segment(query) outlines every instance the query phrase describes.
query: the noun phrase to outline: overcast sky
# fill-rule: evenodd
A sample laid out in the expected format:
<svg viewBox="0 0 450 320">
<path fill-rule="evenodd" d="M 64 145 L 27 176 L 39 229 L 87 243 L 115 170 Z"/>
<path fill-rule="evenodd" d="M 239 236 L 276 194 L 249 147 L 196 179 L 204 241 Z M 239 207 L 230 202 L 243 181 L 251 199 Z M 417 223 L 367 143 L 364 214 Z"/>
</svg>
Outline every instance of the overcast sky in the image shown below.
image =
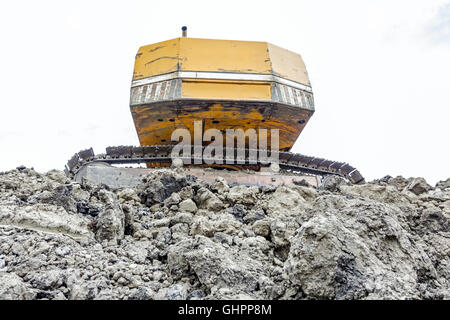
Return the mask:
<svg viewBox="0 0 450 320">
<path fill-rule="evenodd" d="M 181 25 L 187 25 L 189 37 L 265 41 L 302 54 L 313 86 L 316 111 L 294 147 L 293 151 L 349 163 L 358 168 L 368 181 L 385 175 L 424 176 L 431 184 L 450 176 L 450 1 L 344 1 L 134 1 L 46 1 L 35 1 L 2 1 L 0 5 L 1 58 L 0 63 L 0 170 L 12 169 L 21 164 L 43 171 L 61 169 L 74 152 L 92 146 L 97 153 L 102 153 L 107 145 L 137 145 L 138 141 L 129 108 L 129 93 L 135 54 L 140 46 L 179 37 Z"/>
</svg>

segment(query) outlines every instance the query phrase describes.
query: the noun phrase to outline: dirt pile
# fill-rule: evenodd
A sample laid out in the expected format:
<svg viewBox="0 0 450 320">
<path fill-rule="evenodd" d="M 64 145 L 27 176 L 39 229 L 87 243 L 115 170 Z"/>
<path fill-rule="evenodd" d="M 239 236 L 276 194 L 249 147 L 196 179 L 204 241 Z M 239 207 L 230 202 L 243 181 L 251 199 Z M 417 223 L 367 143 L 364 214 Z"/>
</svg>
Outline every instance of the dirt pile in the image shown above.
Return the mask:
<svg viewBox="0 0 450 320">
<path fill-rule="evenodd" d="M 240 185 L 230 186 L 221 178 L 210 184 L 185 174 L 182 169 L 153 171 L 137 188 L 111 190 L 106 187 L 74 183 L 57 170 L 42 174 L 26 167 L 0 174 L 0 299 L 222 299 L 233 298 L 264 299 L 389 299 L 397 298 L 450 299 L 450 179 L 439 182 L 434 188 L 421 178 L 386 177 L 363 185 L 350 185 L 338 177 L 329 177 L 319 189 L 306 186 L 250 187 Z"/>
</svg>

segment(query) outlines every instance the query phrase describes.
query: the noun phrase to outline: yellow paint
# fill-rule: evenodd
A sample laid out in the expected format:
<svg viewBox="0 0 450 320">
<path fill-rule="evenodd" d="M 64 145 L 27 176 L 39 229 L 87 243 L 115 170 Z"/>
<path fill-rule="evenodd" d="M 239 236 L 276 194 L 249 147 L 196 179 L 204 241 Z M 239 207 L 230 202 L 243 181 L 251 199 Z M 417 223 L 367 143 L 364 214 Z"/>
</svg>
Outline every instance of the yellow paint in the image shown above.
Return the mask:
<svg viewBox="0 0 450 320">
<path fill-rule="evenodd" d="M 271 72 L 270 62 L 267 50 L 267 43 L 263 42 L 223 40 L 184 38 L 180 38 L 180 70 L 185 71 L 204 71 L 235 72 L 251 73 L 270 74 Z"/>
<path fill-rule="evenodd" d="M 273 73 L 278 76 L 291 80 L 298 82 L 305 85 L 310 86 L 310 83 L 306 68 L 302 58 L 299 54 L 290 51 L 268 43 L 268 49 L 272 66 Z"/>
<path fill-rule="evenodd" d="M 258 74 L 272 74 L 310 86 L 309 80 L 305 65 L 300 55 L 266 42 L 184 38 L 177 38 L 141 47 L 136 57 L 133 80 L 179 71 L 222 72 L 232 72 Z"/>
<path fill-rule="evenodd" d="M 271 100 L 271 83 L 251 82 L 240 82 L 212 81 L 182 80 L 182 98 L 222 99 L 239 100 Z"/>
<path fill-rule="evenodd" d="M 141 47 L 137 53 L 135 62 L 133 80 L 136 80 L 152 76 L 173 72 L 178 70 L 179 54 L 179 38 L 170 40 L 149 45 Z"/>
</svg>

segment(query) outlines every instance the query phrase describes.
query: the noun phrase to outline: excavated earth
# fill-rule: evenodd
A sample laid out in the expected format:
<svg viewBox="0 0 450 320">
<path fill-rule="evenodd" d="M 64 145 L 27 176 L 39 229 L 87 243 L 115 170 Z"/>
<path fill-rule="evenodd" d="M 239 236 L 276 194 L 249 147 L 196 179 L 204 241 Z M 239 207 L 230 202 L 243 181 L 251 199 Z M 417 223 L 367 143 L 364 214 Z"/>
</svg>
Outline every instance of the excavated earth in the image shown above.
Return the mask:
<svg viewBox="0 0 450 320">
<path fill-rule="evenodd" d="M 0 299 L 450 299 L 450 179 L 439 182 L 434 188 L 421 178 L 386 177 L 363 185 L 350 185 L 339 177 L 331 177 L 318 189 L 306 185 L 253 187 L 240 185 L 230 186 L 222 177 L 210 184 L 185 174 L 182 169 L 160 169 L 146 176 L 137 188 L 112 190 L 107 187 L 74 183 L 58 170 L 42 174 L 28 168 L 20 168 L 0 174 Z"/>
</svg>

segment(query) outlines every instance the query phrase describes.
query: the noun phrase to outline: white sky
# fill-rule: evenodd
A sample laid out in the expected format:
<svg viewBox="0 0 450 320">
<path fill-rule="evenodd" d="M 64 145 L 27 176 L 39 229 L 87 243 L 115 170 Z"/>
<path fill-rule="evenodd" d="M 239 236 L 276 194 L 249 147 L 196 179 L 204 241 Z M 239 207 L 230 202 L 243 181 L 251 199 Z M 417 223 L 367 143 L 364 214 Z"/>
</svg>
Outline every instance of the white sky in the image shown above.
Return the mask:
<svg viewBox="0 0 450 320">
<path fill-rule="evenodd" d="M 340 161 L 345 161 L 358 168 L 368 181 L 386 175 L 423 176 L 431 183 L 450 177 L 450 1 L 360 1 L 186 1 L 42 1 L 1 1 L 0 6 L 1 49 L 0 54 L 0 170 L 12 169 L 21 164 L 40 170 L 61 169 L 74 152 L 92 146 L 97 153 L 102 153 L 107 145 L 137 145 L 138 141 L 129 109 L 129 91 L 135 55 L 139 46 L 178 37 L 181 25 L 187 25 L 189 37 L 266 41 L 301 54 L 307 66 L 314 92 L 316 112 L 295 145 L 293 151 Z"/>
</svg>

